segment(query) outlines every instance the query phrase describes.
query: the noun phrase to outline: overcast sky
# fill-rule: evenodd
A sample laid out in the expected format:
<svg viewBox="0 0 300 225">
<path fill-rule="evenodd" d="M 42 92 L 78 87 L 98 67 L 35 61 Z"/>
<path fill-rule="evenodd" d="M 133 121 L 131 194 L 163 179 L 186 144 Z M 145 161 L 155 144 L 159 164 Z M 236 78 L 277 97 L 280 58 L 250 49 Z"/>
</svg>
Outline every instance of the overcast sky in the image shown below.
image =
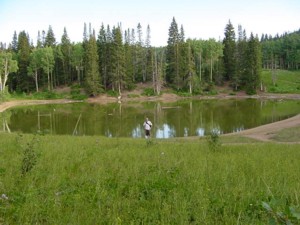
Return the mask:
<svg viewBox="0 0 300 225">
<path fill-rule="evenodd" d="M 138 23 L 142 24 L 143 36 L 146 37 L 146 28 L 149 23 L 151 32 L 151 44 L 154 46 L 166 46 L 168 37 L 168 29 L 174 16 L 179 27 L 183 25 L 186 38 L 209 39 L 207 38 L 223 39 L 224 35 L 224 28 L 230 19 L 236 31 L 239 24 L 246 30 L 247 36 L 252 32 L 260 37 L 262 33 L 274 35 L 286 32 L 292 32 L 300 29 L 300 0 L 225 0 L 150 0 L 146 1 L 142 0 L 43 0 L 0 0 L 0 42 L 11 42 L 15 30 L 18 33 L 24 30 L 28 33 L 35 44 L 38 32 L 43 30 L 47 31 L 50 24 L 52 26 L 57 42 L 60 42 L 64 27 L 66 27 L 68 35 L 72 42 L 77 42 L 82 41 L 84 23 L 91 23 L 97 34 L 98 34 L 101 24 L 113 26 L 121 22 L 123 30 L 130 28 L 136 29 Z"/>
</svg>

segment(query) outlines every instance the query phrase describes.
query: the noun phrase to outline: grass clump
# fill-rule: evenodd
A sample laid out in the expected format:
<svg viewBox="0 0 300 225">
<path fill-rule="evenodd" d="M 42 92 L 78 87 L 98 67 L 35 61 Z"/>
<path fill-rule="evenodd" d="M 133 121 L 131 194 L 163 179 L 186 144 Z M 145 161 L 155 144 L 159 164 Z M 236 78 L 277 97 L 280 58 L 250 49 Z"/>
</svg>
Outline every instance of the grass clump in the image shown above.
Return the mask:
<svg viewBox="0 0 300 225">
<path fill-rule="evenodd" d="M 212 130 L 208 136 L 207 135 L 207 140 L 208 146 L 210 150 L 210 151 L 215 152 L 220 150 L 221 146 L 221 144 L 219 132 L 218 130 Z"/>
</svg>

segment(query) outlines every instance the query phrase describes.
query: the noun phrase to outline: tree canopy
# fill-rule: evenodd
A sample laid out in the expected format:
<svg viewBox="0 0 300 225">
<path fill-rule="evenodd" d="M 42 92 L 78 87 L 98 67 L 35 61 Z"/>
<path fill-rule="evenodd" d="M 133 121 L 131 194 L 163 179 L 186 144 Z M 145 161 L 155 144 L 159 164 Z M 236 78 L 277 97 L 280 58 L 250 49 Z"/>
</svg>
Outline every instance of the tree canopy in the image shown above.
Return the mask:
<svg viewBox="0 0 300 225">
<path fill-rule="evenodd" d="M 33 91 L 50 90 L 60 85 L 71 85 L 75 83 L 86 89 L 87 94 L 94 96 L 103 91 L 111 90 L 121 95 L 124 90 L 133 88 L 139 82 L 153 82 L 153 92 L 158 94 L 163 85 L 172 87 L 179 92 L 188 92 L 193 95 L 212 90 L 214 85 L 219 85 L 228 81 L 234 90 L 244 89 L 249 93 L 254 93 L 259 87 L 261 69 L 299 69 L 300 63 L 300 30 L 292 33 L 286 33 L 280 36 L 262 35 L 260 40 L 253 34 L 246 36 L 246 30 L 239 24 L 237 35 L 231 21 L 224 27 L 224 40 L 216 40 L 211 38 L 207 40 L 197 39 L 186 39 L 183 25 L 179 25 L 173 16 L 169 29 L 167 45 L 163 47 L 151 47 L 151 30 L 150 25 L 145 26 L 145 32 L 141 23 L 137 23 L 136 28 L 127 29 L 123 31 L 121 24 L 113 26 L 102 24 L 97 35 L 91 24 L 83 26 L 83 42 L 75 43 L 71 41 L 65 27 L 61 38 L 57 39 L 50 24 L 47 32 L 38 30 L 35 47 L 26 31 L 22 31 L 18 34 L 14 32 L 12 42 L 8 45 L 0 43 L 1 62 L 1 90 L 8 86 L 9 91 L 24 92 L 28 93 Z M 9 62 L 10 67 L 5 67 L 5 62 Z"/>
</svg>

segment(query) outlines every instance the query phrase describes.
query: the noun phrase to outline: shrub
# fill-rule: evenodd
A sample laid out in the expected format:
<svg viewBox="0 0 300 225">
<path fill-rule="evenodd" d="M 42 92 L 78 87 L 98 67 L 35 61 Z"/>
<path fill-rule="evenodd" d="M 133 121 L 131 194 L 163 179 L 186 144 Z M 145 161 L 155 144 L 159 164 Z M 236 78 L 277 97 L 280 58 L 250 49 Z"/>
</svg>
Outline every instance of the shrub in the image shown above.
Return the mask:
<svg viewBox="0 0 300 225">
<path fill-rule="evenodd" d="M 142 95 L 149 96 L 155 96 L 155 94 L 153 88 L 145 88 L 143 91 Z"/>
<path fill-rule="evenodd" d="M 209 149 L 214 152 L 219 150 L 219 149 L 221 145 L 219 133 L 219 131 L 215 129 L 213 129 L 207 137 L 207 141 Z"/>
</svg>

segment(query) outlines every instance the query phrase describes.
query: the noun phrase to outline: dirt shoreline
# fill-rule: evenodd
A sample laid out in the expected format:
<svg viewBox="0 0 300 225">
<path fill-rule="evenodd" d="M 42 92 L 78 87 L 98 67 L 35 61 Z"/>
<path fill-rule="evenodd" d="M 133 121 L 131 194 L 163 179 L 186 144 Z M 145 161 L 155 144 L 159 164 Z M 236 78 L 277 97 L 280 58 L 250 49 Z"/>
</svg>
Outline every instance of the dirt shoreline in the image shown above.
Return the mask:
<svg viewBox="0 0 300 225">
<path fill-rule="evenodd" d="M 296 115 L 296 116 L 280 121 L 245 130 L 237 133 L 225 134 L 226 135 L 239 135 L 248 137 L 263 141 L 270 141 L 270 138 L 277 132 L 283 129 L 287 128 L 300 126 L 300 114 Z M 183 98 L 174 94 L 167 93 L 157 97 L 150 97 L 142 96 L 135 98 L 126 97 L 126 95 L 119 98 L 111 97 L 104 95 L 99 96 L 94 98 L 89 98 L 86 102 L 91 103 L 104 104 L 116 102 L 143 101 L 156 101 L 169 102 L 176 101 Z M 300 94 L 267 94 L 250 96 L 246 95 L 238 95 L 234 96 L 221 94 L 214 96 L 202 96 L 192 97 L 195 99 L 234 99 L 249 98 L 272 99 L 293 99 L 300 100 Z M 81 102 L 79 101 L 70 100 L 64 99 L 59 99 L 55 100 L 17 100 L 6 102 L 0 103 L 0 113 L 12 107 L 23 105 L 52 104 L 65 104 L 77 102 Z"/>
</svg>

